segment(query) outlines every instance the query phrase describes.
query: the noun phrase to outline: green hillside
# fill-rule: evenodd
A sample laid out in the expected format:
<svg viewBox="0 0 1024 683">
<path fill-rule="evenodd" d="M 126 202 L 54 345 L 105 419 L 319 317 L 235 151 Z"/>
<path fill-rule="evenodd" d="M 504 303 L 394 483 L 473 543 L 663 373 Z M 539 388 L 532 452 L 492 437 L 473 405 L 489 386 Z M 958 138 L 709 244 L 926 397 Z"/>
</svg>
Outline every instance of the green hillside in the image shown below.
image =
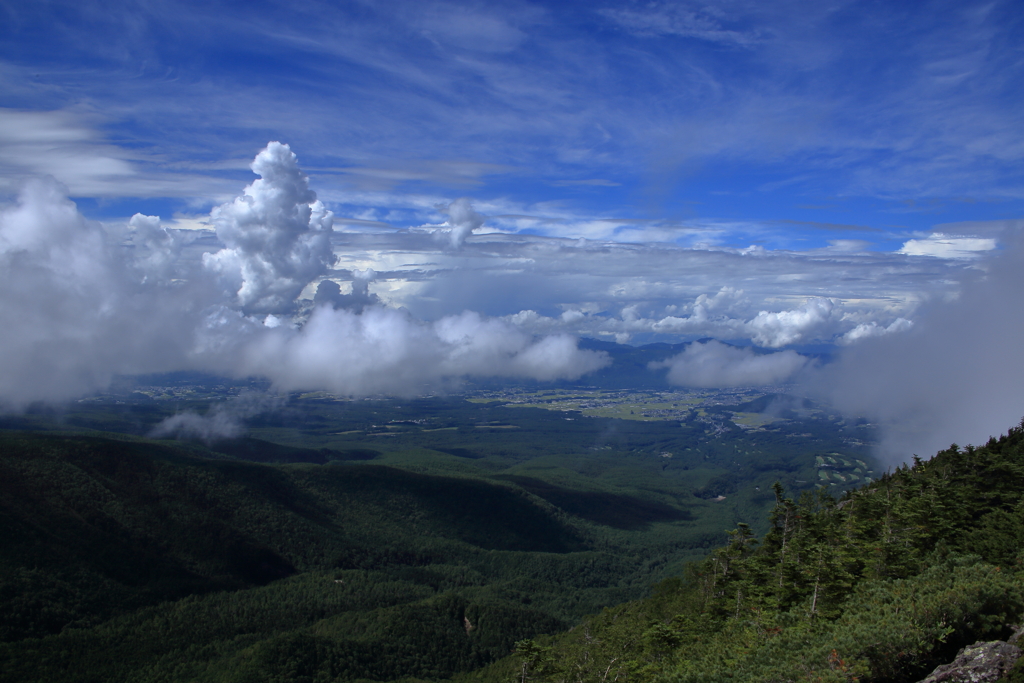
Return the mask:
<svg viewBox="0 0 1024 683">
<path fill-rule="evenodd" d="M 1024 427 L 979 448 L 949 449 L 835 499 L 823 488 L 791 500 L 777 484 L 769 517 L 761 524 L 738 524 L 727 544 L 656 587 L 651 598 L 630 602 L 664 563 L 666 529 L 694 523 L 687 508 L 620 492 L 631 475 L 618 472 L 619 489 L 596 488 L 578 473 L 535 459 L 483 476 L 416 471 L 416 458 L 362 449 L 307 449 L 247 439 L 220 445 L 220 452 L 127 438 L 9 432 L 0 438 L 0 639 L 0 670 L 9 681 L 298 681 L 438 679 L 456 675 L 459 681 L 737 680 L 912 681 L 974 639 L 1004 635 L 1024 612 L 1021 578 L 1024 534 Z M 816 465 L 832 472 L 864 463 L 823 452 Z M 419 469 L 443 471 L 464 452 L 420 458 Z M 231 459 L 229 455 L 311 462 L 274 466 Z M 692 498 L 721 494 L 712 478 Z M 586 614 L 597 612 L 569 632 L 554 637 Z"/>
<path fill-rule="evenodd" d="M 884 476 L 872 472 L 863 445 L 845 448 L 861 430 L 824 414 L 740 429 L 736 425 L 774 402 L 705 406 L 706 418 L 684 423 L 575 418 L 558 410 L 446 401 L 413 406 L 377 401 L 350 405 L 314 399 L 259 422 L 245 438 L 202 443 L 156 442 L 130 435 L 0 431 L 0 681 L 376 681 L 419 680 L 496 681 L 814 680 L 909 681 L 976 636 L 1002 634 L 1024 609 L 1016 563 L 1024 533 L 1022 429 L 980 448 L 954 449 Z M 98 422 L 125 408 L 89 407 Z M 789 497 L 793 483 L 829 482 Z"/>
<path fill-rule="evenodd" d="M 650 598 L 607 609 L 564 635 L 519 642 L 517 654 L 481 671 L 461 676 L 457 681 L 693 681 L 918 681 L 938 664 L 950 661 L 958 649 L 979 639 L 1008 637 L 1024 613 L 1024 423 L 980 448 L 952 446 L 928 461 L 918 460 L 836 500 L 823 489 L 792 501 L 778 485 L 768 533 L 758 540 L 745 524 L 732 531 L 730 542 L 680 576 L 661 583 Z"/>
<path fill-rule="evenodd" d="M 516 474 L 446 476 L 385 465 L 380 451 L 288 448 L 251 439 L 214 447 L 261 458 L 329 460 L 324 464 L 267 464 L 239 461 L 197 445 L 176 446 L 136 438 L 7 432 L 0 437 L 0 661 L 6 681 L 248 680 L 279 669 L 283 680 L 295 680 L 292 669 L 328 672 L 341 679 L 395 680 L 409 675 L 434 679 L 477 668 L 509 653 L 517 640 L 564 629 L 587 614 L 643 594 L 673 554 L 692 552 L 668 534 L 677 524 L 694 525 L 685 508 L 612 491 L 575 489 L 569 470 L 562 485 Z M 396 463 L 439 471 L 460 457 L 425 450 L 389 458 Z"/>
<path fill-rule="evenodd" d="M 326 632 L 359 662 L 390 662 L 387 671 L 352 663 L 351 675 L 392 679 L 411 671 L 434 676 L 477 666 L 507 652 L 516 638 L 555 629 L 602 605 L 620 601 L 630 591 L 605 580 L 630 574 L 623 557 L 596 548 L 556 514 L 517 488 L 478 480 L 425 475 L 377 465 L 277 466 L 193 457 L 169 446 L 92 437 L 21 434 L 0 438 L 0 604 L 3 671 L 21 672 L 13 680 L 146 680 L 142 671 L 156 660 L 172 663 L 189 662 L 194 677 L 196 647 L 207 648 L 198 660 L 267 656 L 263 652 L 292 648 L 298 652 Z M 423 634 L 449 632 L 458 624 L 460 652 L 440 643 L 424 648 Z M 594 588 L 579 590 L 579 578 L 589 576 Z M 394 654 L 380 654 L 400 642 Z"/>
</svg>

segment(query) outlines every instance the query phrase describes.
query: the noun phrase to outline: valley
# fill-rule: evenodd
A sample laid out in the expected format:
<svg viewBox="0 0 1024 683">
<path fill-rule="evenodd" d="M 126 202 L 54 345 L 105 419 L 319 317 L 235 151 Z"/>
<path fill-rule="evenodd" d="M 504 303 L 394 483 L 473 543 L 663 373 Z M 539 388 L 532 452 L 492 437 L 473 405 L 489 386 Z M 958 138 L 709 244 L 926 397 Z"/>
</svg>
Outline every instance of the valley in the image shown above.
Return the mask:
<svg viewBox="0 0 1024 683">
<path fill-rule="evenodd" d="M 436 679 L 475 669 L 508 654 L 516 641 L 569 628 L 591 613 L 640 597 L 729 539 L 726 531 L 743 522 L 763 534 L 777 481 L 796 493 L 825 483 L 836 495 L 872 475 L 870 424 L 848 424 L 817 405 L 776 392 L 628 391 L 587 388 L 470 390 L 460 395 L 349 400 L 318 392 L 271 397 L 256 382 L 217 382 L 197 377 L 164 377 L 161 384 L 143 384 L 80 401 L 60 411 L 40 408 L 3 418 L 0 445 L 6 537 L 0 600 L 11 615 L 0 656 L 29 680 L 246 680 L 262 667 L 329 658 L 334 678 L 388 681 L 409 676 Z M 122 652 L 114 666 L 101 657 L 81 671 L 71 663 L 83 652 Z M 157 430 L 171 417 L 183 425 L 177 436 Z"/>
</svg>

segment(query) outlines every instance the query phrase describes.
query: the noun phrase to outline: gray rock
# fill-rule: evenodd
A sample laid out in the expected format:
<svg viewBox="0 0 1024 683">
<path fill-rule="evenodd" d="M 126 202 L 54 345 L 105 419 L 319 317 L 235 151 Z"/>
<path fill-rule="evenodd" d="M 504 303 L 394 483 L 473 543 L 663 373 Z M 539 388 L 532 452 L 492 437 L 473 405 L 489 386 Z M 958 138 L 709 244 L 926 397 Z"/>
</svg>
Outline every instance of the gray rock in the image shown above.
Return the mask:
<svg viewBox="0 0 1024 683">
<path fill-rule="evenodd" d="M 992 642 L 979 642 L 961 649 L 952 663 L 939 666 L 920 683 L 994 683 L 1005 676 L 1023 653 L 1017 646 L 1001 641 Z"/>
</svg>

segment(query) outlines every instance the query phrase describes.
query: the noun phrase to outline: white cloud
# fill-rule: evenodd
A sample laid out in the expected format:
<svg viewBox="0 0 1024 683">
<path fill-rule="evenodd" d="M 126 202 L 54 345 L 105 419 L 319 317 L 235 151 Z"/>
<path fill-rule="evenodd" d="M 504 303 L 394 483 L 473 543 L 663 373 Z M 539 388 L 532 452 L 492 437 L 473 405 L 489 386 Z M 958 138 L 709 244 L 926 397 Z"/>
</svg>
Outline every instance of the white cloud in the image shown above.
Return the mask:
<svg viewBox="0 0 1024 683">
<path fill-rule="evenodd" d="M 868 336 L 901 331 L 913 325 L 908 319 L 899 318 L 884 328 L 872 320 L 863 321 L 864 317 L 891 316 L 884 308 L 885 301 L 871 303 L 871 307 L 863 310 L 851 306 L 847 314 L 857 310 L 857 315 L 838 315 L 837 311 L 845 309 L 843 304 L 819 297 L 811 298 L 799 307 L 780 311 L 760 311 L 748 319 L 750 304 L 743 290 L 725 287 L 713 295 L 699 294 L 689 306 L 671 306 L 672 311 L 689 309 L 690 315 L 645 316 L 639 303 L 624 306 L 618 316 L 595 313 L 584 313 L 577 309 L 570 309 L 557 318 L 544 316 L 529 308 L 505 319 L 536 333 L 566 330 L 578 335 L 613 336 L 623 344 L 640 335 L 662 335 L 672 338 L 694 339 L 702 337 L 716 337 L 720 339 L 748 339 L 763 347 L 777 348 L 791 344 L 814 342 L 827 343 L 838 337 L 840 343 L 848 343 Z"/>
<path fill-rule="evenodd" d="M 17 204 L 0 212 L 0 348 L 0 400 L 18 405 L 37 400 L 57 400 L 79 395 L 106 384 L 113 374 L 169 370 L 184 362 L 196 318 L 192 302 L 203 297 L 200 283 L 172 286 L 156 277 L 167 270 L 167 260 L 153 257 L 152 249 L 159 241 L 159 229 L 147 221 L 135 222 L 150 231 L 138 259 L 133 251 L 111 241 L 98 223 L 86 221 L 64 195 L 65 189 L 49 179 L 27 183 Z"/>
<path fill-rule="evenodd" d="M 94 191 L 108 182 L 122 180 L 135 174 L 124 150 L 103 143 L 92 129 L 71 113 L 59 111 L 27 111 L 0 108 L 0 188 L 13 189 L 10 180 L 38 175 L 51 175 L 78 192 Z"/>
<path fill-rule="evenodd" d="M 760 386 L 785 382 L 809 365 L 809 359 L 791 350 L 758 355 L 753 349 L 733 347 L 716 341 L 709 341 L 705 343 L 692 343 L 681 353 L 665 361 L 650 363 L 649 368 L 653 370 L 668 368 L 667 378 L 671 384 L 690 387 L 715 388 L 745 386 Z"/>
<path fill-rule="evenodd" d="M 655 332 L 694 334 L 703 332 L 729 335 L 737 333 L 743 326 L 742 322 L 724 315 L 712 316 L 713 311 L 723 309 L 727 310 L 740 301 L 744 291 L 725 286 L 714 295 L 700 294 L 693 303 L 691 315 L 687 317 L 667 316 L 652 323 L 649 328 Z"/>
<path fill-rule="evenodd" d="M 131 242 L 135 251 L 134 257 L 137 266 L 143 273 L 142 278 L 154 278 L 159 281 L 167 281 L 175 275 L 174 268 L 179 258 L 185 240 L 178 231 L 169 231 L 162 226 L 160 218 L 156 216 L 146 216 L 138 212 L 129 221 L 129 228 L 134 231 Z"/>
<path fill-rule="evenodd" d="M 887 326 L 883 326 L 874 321 L 859 324 L 854 328 L 843 335 L 839 338 L 838 343 L 845 345 L 850 344 L 865 339 L 873 338 L 895 333 L 907 331 L 913 327 L 913 322 L 904 318 L 898 318 Z"/>
<path fill-rule="evenodd" d="M 27 178 L 51 176 L 67 188 L 71 196 L 102 198 L 129 197 L 181 197 L 205 207 L 218 197 L 230 196 L 234 188 L 220 175 L 208 173 L 213 169 L 194 163 L 168 164 L 168 151 L 155 156 L 149 155 L 139 147 L 131 148 L 114 144 L 102 133 L 101 125 L 110 123 L 109 119 L 95 111 L 75 110 L 21 110 L 0 107 L 0 194 L 16 194 Z"/>
<path fill-rule="evenodd" d="M 249 341 L 229 328 L 228 342 L 215 344 L 226 351 L 224 358 L 237 358 L 236 373 L 266 376 L 281 390 L 322 389 L 342 394 L 359 395 L 382 392 L 409 394 L 424 391 L 440 380 L 465 376 L 525 377 L 542 380 L 575 379 L 608 363 L 606 354 L 578 349 L 574 338 L 562 334 L 536 340 L 508 323 L 470 313 L 443 318 L 431 324 L 415 320 L 401 311 L 377 306 L 356 314 L 348 310 L 319 306 L 301 329 L 275 328 Z M 234 340 L 241 340 L 236 352 L 229 350 Z"/>
<path fill-rule="evenodd" d="M 562 322 L 570 325 L 585 320 L 586 315 L 582 310 L 575 309 L 564 310 L 560 317 Z"/>
<path fill-rule="evenodd" d="M 766 347 L 775 348 L 802 341 L 810 335 L 813 331 L 829 321 L 835 304 L 829 299 L 817 296 L 798 309 L 788 311 L 776 312 L 760 311 L 756 317 L 748 322 L 747 326 L 752 332 L 752 339 L 757 343 Z"/>
<path fill-rule="evenodd" d="M 898 253 L 914 256 L 926 256 L 950 259 L 963 259 L 976 258 L 985 252 L 993 250 L 997 247 L 997 241 L 992 238 L 985 238 L 962 236 L 952 236 L 939 233 L 935 233 L 923 239 L 912 239 L 905 242 Z"/>
<path fill-rule="evenodd" d="M 227 248 L 204 256 L 204 265 L 220 275 L 225 287 L 234 293 L 242 310 L 253 313 L 287 313 L 294 309 L 296 299 L 309 282 L 324 274 L 335 261 L 329 234 L 333 228 L 333 214 L 326 209 L 309 187 L 308 179 L 298 166 L 296 157 L 287 145 L 272 141 L 255 159 L 251 169 L 262 177 L 248 186 L 242 196 L 213 210 L 211 216 L 219 238 Z"/>
<path fill-rule="evenodd" d="M 64 400 L 104 387 L 113 375 L 193 369 L 239 376 L 266 375 L 281 389 L 324 389 L 354 395 L 382 392 L 414 393 L 436 383 L 469 375 L 525 377 L 543 380 L 578 377 L 608 363 L 604 354 L 578 349 L 575 337 L 562 333 L 537 339 L 511 323 L 469 312 L 424 323 L 403 311 L 383 307 L 368 288 L 377 276 L 372 270 L 352 271 L 352 294 L 343 295 L 333 279 L 320 282 L 324 293 L 307 319 L 292 316 L 300 291 L 324 276 L 334 258 L 330 243 L 331 216 L 316 199 L 288 146 L 272 142 L 255 159 L 252 169 L 261 176 L 237 200 L 213 209 L 212 219 L 225 246 L 219 250 L 194 231 L 167 230 L 158 217 L 135 214 L 126 228 L 106 230 L 102 224 L 85 220 L 60 186 L 51 179 L 27 183 L 19 203 L 0 212 L 0 383 L 0 402 L 19 407 L 36 400 Z M 185 416 L 167 428 L 198 433 L 212 420 Z"/>
<path fill-rule="evenodd" d="M 179 413 L 163 420 L 150 432 L 149 436 L 157 439 L 170 437 L 189 440 L 194 439 L 210 443 L 217 440 L 234 438 L 243 435 L 246 430 L 243 424 L 232 416 L 222 412 L 213 411 L 207 415 L 200 415 L 194 412 Z"/>
<path fill-rule="evenodd" d="M 698 295 L 694 305 L 695 313 L 697 309 L 707 312 L 713 311 L 724 308 L 728 308 L 740 301 L 743 295 L 743 290 L 728 286 L 723 286 L 718 292 L 709 297 L 706 293 Z"/>
<path fill-rule="evenodd" d="M 283 402 L 283 397 L 277 395 L 246 392 L 230 399 L 226 402 L 216 404 L 204 415 L 189 411 L 176 414 L 161 421 L 148 435 L 155 438 L 197 439 L 208 443 L 240 436 L 247 431 L 243 421 L 247 418 L 279 408 Z"/>
<path fill-rule="evenodd" d="M 898 334 L 877 335 L 844 348 L 838 362 L 824 368 L 813 387 L 849 415 L 869 417 L 884 428 L 880 453 L 895 463 L 909 460 L 913 453 L 926 457 L 954 442 L 979 444 L 1019 423 L 1024 412 L 1024 356 L 1019 352 L 1024 344 L 1024 317 L 1018 313 L 1019 292 L 1024 291 L 1024 246 L 1019 234 L 1009 241 L 1005 250 L 965 284 L 959 297 L 950 301 L 935 300 L 920 310 L 912 327 Z"/>
<path fill-rule="evenodd" d="M 483 225 L 485 218 L 474 210 L 468 198 L 460 198 L 450 203 L 443 211 L 450 217 L 446 223 L 447 228 L 439 230 L 437 234 L 447 236 L 452 248 L 457 249 L 463 245 L 468 236 Z"/>
</svg>

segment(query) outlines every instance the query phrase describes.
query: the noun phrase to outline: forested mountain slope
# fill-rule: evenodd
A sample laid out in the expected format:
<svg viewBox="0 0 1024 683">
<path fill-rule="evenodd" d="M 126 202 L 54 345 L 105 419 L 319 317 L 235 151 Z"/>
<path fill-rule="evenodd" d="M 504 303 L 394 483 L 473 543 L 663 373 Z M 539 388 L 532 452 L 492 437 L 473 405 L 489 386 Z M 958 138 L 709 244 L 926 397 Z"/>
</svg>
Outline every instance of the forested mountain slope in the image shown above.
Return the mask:
<svg viewBox="0 0 1024 683">
<path fill-rule="evenodd" d="M 1021 555 L 1024 537 L 1024 426 L 979 448 L 949 449 L 834 500 L 824 489 L 791 500 L 779 485 L 763 538 L 741 523 L 726 545 L 655 588 L 651 598 L 627 603 L 650 572 L 634 546 L 616 545 L 627 531 L 585 522 L 565 510 L 564 493 L 530 477 L 497 475 L 489 479 L 421 473 L 359 461 L 273 465 L 236 461 L 197 447 L 182 448 L 140 440 L 52 434 L 0 434 L 0 638 L 0 681 L 388 681 L 413 678 L 487 682 L 664 681 L 914 681 L 977 638 L 1005 636 L 1024 613 Z M 564 634 L 547 637 L 593 612 L 600 612 Z M 321 451 L 275 455 L 296 460 Z M 490 665 L 516 644 L 517 653 Z"/>
<path fill-rule="evenodd" d="M 274 672 L 291 681 L 296 670 L 329 671 L 332 677 L 390 680 L 410 674 L 435 678 L 481 666 L 508 652 L 517 639 L 564 628 L 602 605 L 615 604 L 637 593 L 636 561 L 619 548 L 598 546 L 557 509 L 514 485 L 469 478 L 435 476 L 370 464 L 274 465 L 194 457 L 182 449 L 148 442 L 94 437 L 6 433 L 0 439 L 0 640 L 0 680 L 22 681 L 264 680 Z"/>
<path fill-rule="evenodd" d="M 570 632 L 554 638 L 519 642 L 518 654 L 459 681 L 692 681 L 916 681 L 939 663 L 950 660 L 959 648 L 981 638 L 1006 637 L 1024 613 L 1024 423 L 999 439 L 992 439 L 981 448 L 953 446 L 927 461 L 918 460 L 836 500 L 821 491 L 790 500 L 779 486 L 769 532 L 758 540 L 744 524 L 731 533 L 731 541 L 680 577 L 659 584 L 650 598 L 606 610 Z"/>
</svg>

